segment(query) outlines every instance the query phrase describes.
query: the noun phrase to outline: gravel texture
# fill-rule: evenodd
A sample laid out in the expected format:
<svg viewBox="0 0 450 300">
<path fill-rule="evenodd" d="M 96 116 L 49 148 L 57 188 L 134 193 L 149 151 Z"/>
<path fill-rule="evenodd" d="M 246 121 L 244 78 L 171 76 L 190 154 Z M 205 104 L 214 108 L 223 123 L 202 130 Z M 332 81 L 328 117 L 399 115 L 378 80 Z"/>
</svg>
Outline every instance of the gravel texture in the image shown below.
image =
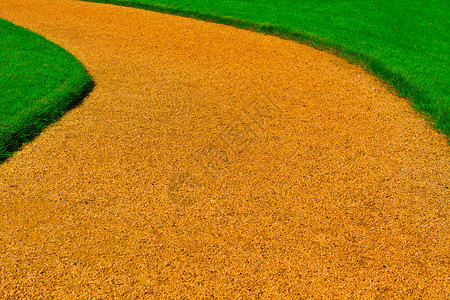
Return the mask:
<svg viewBox="0 0 450 300">
<path fill-rule="evenodd" d="M 61 45 L 80 59 L 97 83 L 93 92 L 76 107 L 0 167 L 0 298 L 69 298 L 92 299 L 119 298 L 295 298 L 380 297 L 449 298 L 449 251 L 450 147 L 445 137 L 436 132 L 402 99 L 397 97 L 372 76 L 334 56 L 287 40 L 216 24 L 134 9 L 68 0 L 0 0 L 0 17 L 30 29 Z"/>
</svg>

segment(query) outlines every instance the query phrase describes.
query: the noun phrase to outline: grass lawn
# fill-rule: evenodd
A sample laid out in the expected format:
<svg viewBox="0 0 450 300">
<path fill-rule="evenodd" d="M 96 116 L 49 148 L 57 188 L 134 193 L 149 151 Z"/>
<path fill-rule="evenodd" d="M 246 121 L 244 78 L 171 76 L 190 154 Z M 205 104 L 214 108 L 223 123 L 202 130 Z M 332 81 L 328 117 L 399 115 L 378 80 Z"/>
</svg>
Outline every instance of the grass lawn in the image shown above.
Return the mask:
<svg viewBox="0 0 450 300">
<path fill-rule="evenodd" d="M 412 105 L 417 109 L 426 113 L 426 117 L 432 120 L 436 128 L 450 136 L 450 101 L 449 96 L 450 76 L 448 68 L 449 52 L 449 21 L 450 2 L 444 0 L 412 1 L 396 0 L 391 1 L 385 0 L 362 1 L 350 0 L 324 0 L 320 1 L 304 0 L 119 0 L 87 0 L 94 2 L 109 3 L 135 7 L 192 17 L 259 31 L 302 42 L 337 54 L 352 62 L 357 62 L 364 66 L 367 70 L 392 86 L 399 94 L 412 100 Z"/>
<path fill-rule="evenodd" d="M 93 82 L 79 61 L 63 49 L 40 36 L 28 30 L 0 19 L 0 163 L 4 161 L 25 142 L 29 141 L 38 134 L 48 125 L 59 118 L 68 110 L 76 105 L 93 88 Z"/>
</svg>

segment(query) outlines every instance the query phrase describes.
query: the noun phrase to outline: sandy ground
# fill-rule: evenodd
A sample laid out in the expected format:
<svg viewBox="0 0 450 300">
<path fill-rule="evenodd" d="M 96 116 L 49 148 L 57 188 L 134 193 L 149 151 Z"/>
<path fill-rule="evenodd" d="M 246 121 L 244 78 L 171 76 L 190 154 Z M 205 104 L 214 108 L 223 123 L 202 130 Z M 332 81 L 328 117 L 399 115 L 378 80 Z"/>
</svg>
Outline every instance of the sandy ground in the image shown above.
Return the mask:
<svg viewBox="0 0 450 300">
<path fill-rule="evenodd" d="M 26 27 L 63 46 L 81 60 L 96 81 L 96 89 L 80 105 L 0 167 L 0 298 L 40 299 L 57 298 L 101 299 L 110 298 L 265 298 L 336 297 L 390 298 L 394 296 L 437 299 L 449 297 L 449 248 L 450 150 L 446 140 L 413 111 L 405 100 L 392 95 L 376 78 L 333 56 L 293 42 L 225 26 L 135 9 L 66 0 L 1 0 L 0 17 Z"/>
</svg>

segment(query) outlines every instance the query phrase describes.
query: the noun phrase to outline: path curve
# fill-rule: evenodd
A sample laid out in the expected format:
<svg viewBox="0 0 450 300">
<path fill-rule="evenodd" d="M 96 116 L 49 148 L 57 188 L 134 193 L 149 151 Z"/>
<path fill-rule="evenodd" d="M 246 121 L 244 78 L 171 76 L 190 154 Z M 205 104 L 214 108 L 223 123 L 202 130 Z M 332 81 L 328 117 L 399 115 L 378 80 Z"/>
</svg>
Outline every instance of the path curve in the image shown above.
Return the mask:
<svg viewBox="0 0 450 300">
<path fill-rule="evenodd" d="M 84 102 L 0 167 L 0 295 L 39 298 L 126 298 L 275 297 L 324 296 L 393 295 L 438 298 L 449 294 L 448 270 L 449 228 L 447 219 L 450 181 L 449 147 L 444 137 L 431 129 L 405 101 L 390 94 L 375 78 L 333 56 L 293 42 L 221 25 L 128 8 L 67 0 L 1 0 L 0 17 L 26 27 L 61 45 L 80 59 L 97 83 L 94 91 Z"/>
</svg>

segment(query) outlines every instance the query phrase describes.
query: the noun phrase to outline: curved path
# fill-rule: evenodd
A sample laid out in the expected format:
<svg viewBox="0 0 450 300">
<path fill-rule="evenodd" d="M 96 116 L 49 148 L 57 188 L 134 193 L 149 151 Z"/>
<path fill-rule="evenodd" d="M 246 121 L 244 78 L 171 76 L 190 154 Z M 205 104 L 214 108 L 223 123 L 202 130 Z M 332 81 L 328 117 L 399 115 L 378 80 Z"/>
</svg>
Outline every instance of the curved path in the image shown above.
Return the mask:
<svg viewBox="0 0 450 300">
<path fill-rule="evenodd" d="M 81 60 L 96 81 L 96 88 L 84 102 L 0 167 L 0 295 L 22 298 L 78 297 L 82 299 L 125 298 L 199 298 L 203 297 L 252 298 L 316 296 L 405 296 L 439 298 L 449 295 L 448 269 L 449 231 L 447 215 L 450 192 L 449 146 L 443 136 L 433 131 L 403 100 L 392 95 L 375 78 L 333 56 L 290 41 L 210 23 L 134 9 L 68 0 L 1 0 L 0 17 L 26 27 L 63 46 Z"/>
</svg>

